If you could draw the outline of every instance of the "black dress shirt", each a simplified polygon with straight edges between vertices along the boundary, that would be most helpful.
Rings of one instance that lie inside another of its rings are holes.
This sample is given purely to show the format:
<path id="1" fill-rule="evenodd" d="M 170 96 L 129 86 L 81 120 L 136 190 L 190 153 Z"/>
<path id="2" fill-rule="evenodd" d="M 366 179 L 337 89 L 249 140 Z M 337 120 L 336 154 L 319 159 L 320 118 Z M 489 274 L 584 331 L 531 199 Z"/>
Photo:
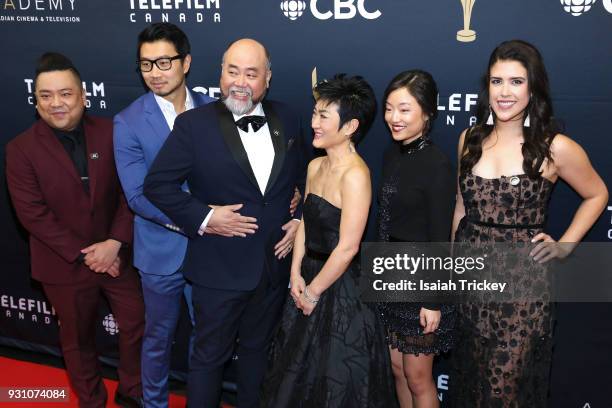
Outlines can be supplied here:
<path id="1" fill-rule="evenodd" d="M 82 123 L 80 123 L 73 131 L 64 131 L 56 129 L 53 129 L 54 133 L 65 149 L 74 164 L 79 175 L 82 181 L 84 190 L 89 194 L 89 184 L 87 160 L 87 153 L 85 136 Z"/>

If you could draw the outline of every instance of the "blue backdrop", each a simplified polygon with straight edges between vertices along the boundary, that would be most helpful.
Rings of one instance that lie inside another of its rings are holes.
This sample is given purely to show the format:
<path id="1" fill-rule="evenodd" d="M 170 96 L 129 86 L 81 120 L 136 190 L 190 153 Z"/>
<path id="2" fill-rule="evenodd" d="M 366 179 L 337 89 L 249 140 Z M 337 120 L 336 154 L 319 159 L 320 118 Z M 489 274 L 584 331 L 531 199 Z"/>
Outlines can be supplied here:
<path id="1" fill-rule="evenodd" d="M 186 0 L 1 0 L 0 7 L 2 94 L 0 145 L 2 159 L 6 142 L 31 125 L 35 117 L 32 80 L 35 61 L 42 52 L 54 50 L 69 55 L 81 72 L 88 95 L 90 113 L 111 117 L 144 92 L 135 64 L 137 35 L 149 22 L 168 21 L 179 25 L 191 38 L 193 62 L 188 84 L 217 97 L 221 55 L 229 42 L 242 37 L 253 37 L 264 43 L 271 51 L 273 76 L 269 97 L 290 103 L 308 124 L 312 107 L 311 72 L 316 66 L 320 80 L 341 71 L 365 76 L 380 97 L 388 81 L 401 70 L 416 68 L 429 70 L 439 85 L 439 114 L 434 133 L 435 141 L 455 160 L 458 134 L 472 122 L 480 81 L 491 50 L 501 41 L 520 37 L 540 47 L 549 72 L 556 115 L 565 125 L 566 133 L 581 144 L 608 185 L 612 179 L 612 169 L 609 118 L 612 111 L 612 62 L 609 43 L 612 36 L 612 0 L 513 0 L 443 0 L 433 1 L 399 0 L 312 0 L 308 1 Z M 608 406 L 606 381 L 610 378 L 612 334 L 609 305 L 560 305 L 553 370 L 552 407 Z M 0 336 L 4 343 L 57 352 L 57 325 L 52 308 L 30 278 L 26 235 L 15 219 L 5 187 L 0 190 L 0 216 L 4 229 L 0 238 L 4 272 L 0 274 Z M 547 230 L 557 238 L 568 225 L 580 199 L 563 181 L 555 188 Z M 383 150 L 391 140 L 380 116 L 359 149 L 372 170 L 374 186 L 379 178 Z M 99 346 L 106 356 L 115 357 L 116 330 L 112 316 L 103 305 L 100 317 Z M 594 241 L 612 241 L 612 207 L 608 207 L 586 239 Z M 185 369 L 185 325 L 179 329 L 174 365 L 178 373 Z M 435 368 L 441 397 L 452 384 L 442 360 Z M 371 221 L 368 236 L 373 236 Z"/>

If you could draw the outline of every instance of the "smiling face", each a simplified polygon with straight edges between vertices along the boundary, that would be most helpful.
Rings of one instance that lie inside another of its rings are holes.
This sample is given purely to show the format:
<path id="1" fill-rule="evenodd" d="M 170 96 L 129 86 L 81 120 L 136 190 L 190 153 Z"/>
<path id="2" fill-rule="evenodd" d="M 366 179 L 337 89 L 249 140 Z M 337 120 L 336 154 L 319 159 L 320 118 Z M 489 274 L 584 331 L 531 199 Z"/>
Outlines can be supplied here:
<path id="1" fill-rule="evenodd" d="M 264 47 L 254 40 L 244 39 L 236 42 L 229 47 L 223 57 L 220 85 L 224 103 L 231 112 L 237 115 L 242 115 L 251 112 L 256 105 L 262 100 L 268 87 L 271 76 L 271 71 L 268 66 L 268 61 Z"/>
<path id="2" fill-rule="evenodd" d="M 313 111 L 311 122 L 311 126 L 314 134 L 312 143 L 315 148 L 326 149 L 344 143 L 348 143 L 350 139 L 350 135 L 346 135 L 343 131 L 348 123 L 339 128 L 340 118 L 338 111 L 339 107 L 336 103 L 332 103 L 322 100 L 318 100 Z"/>
<path id="3" fill-rule="evenodd" d="M 86 97 L 81 84 L 77 76 L 70 70 L 64 70 L 60 71 L 52 71 L 39 74 L 35 81 L 36 108 L 41 118 L 52 128 L 64 131 L 70 131 L 76 128 L 82 118 L 85 107 Z"/>
<path id="4" fill-rule="evenodd" d="M 407 143 L 422 135 L 426 123 L 429 118 L 423 111 L 418 102 L 404 86 L 390 93 L 386 101 L 384 118 L 390 130 L 394 140 Z"/>
<path id="5" fill-rule="evenodd" d="M 512 60 L 498 60 L 490 69 L 490 77 L 488 86 L 489 90 L 489 103 L 495 114 L 497 121 L 505 122 L 518 121 L 522 121 L 524 116 L 524 111 L 528 106 L 530 99 L 530 94 L 527 69 L 520 62 Z"/>
<path id="6" fill-rule="evenodd" d="M 143 78 L 148 88 L 154 93 L 159 96 L 172 100 L 174 95 L 180 92 L 181 89 L 185 87 L 185 77 L 190 68 L 191 56 L 187 55 L 182 59 L 172 60 L 170 69 L 165 71 L 161 70 L 154 64 L 151 71 L 147 72 L 141 72 Z M 171 58 L 178 55 L 176 48 L 171 42 L 163 40 L 152 42 L 146 42 L 141 45 L 140 50 L 140 59 L 145 60 L 154 61 L 160 58 Z"/>

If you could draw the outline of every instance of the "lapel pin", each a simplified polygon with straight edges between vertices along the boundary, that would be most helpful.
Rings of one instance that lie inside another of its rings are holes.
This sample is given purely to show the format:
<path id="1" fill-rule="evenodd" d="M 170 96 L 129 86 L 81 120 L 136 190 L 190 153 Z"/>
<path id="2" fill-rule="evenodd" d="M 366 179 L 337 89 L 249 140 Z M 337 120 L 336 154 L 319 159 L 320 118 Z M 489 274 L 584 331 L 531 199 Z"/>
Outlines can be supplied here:
<path id="1" fill-rule="evenodd" d="M 90 154 L 90 159 L 95 160 L 99 158 L 99 154 L 96 152 Z"/>
<path id="2" fill-rule="evenodd" d="M 277 136 L 281 133 L 279 131 L 275 129 L 273 132 L 275 136 Z"/>

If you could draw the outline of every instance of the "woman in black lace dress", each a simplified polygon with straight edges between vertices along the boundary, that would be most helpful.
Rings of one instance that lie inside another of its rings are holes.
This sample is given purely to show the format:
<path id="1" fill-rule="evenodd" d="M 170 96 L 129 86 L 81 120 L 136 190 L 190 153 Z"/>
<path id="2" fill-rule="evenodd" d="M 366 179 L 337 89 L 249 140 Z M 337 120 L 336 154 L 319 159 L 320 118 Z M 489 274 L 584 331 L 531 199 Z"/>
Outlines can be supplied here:
<path id="1" fill-rule="evenodd" d="M 378 233 L 380 241 L 427 242 L 449 242 L 455 196 L 455 176 L 449 159 L 430 139 L 431 124 L 437 115 L 437 85 L 430 74 L 419 69 L 400 73 L 389 84 L 384 95 L 385 110 L 384 117 L 395 142 L 385 152 L 381 186 L 378 195 Z M 391 355 L 397 393 L 401 407 L 435 408 L 439 405 L 432 373 L 434 355 L 449 350 L 453 343 L 454 305 L 395 302 L 378 304 L 380 315 L 384 323 Z"/>
<path id="2" fill-rule="evenodd" d="M 459 144 L 460 175 L 458 196 L 454 219 L 455 241 L 479 245 L 492 242 L 533 243 L 533 248 L 516 267 L 499 261 L 498 267 L 525 290 L 524 299 L 513 303 L 469 302 L 460 305 L 458 317 L 458 341 L 453 354 L 451 374 L 451 407 L 501 407 L 538 408 L 547 406 L 548 383 L 552 350 L 552 330 L 554 317 L 544 263 L 555 257 L 564 257 L 592 226 L 606 205 L 608 195 L 604 183 L 592 167 L 583 149 L 568 137 L 558 133 L 554 124 L 547 76 L 539 50 L 526 42 L 515 40 L 501 43 L 491 55 L 479 102 L 476 125 L 462 133 Z M 583 200 L 571 223 L 558 242 L 568 243 L 561 246 L 543 230 L 551 191 L 559 176 L 582 196 Z M 531 276 L 530 281 L 520 283 L 524 276 Z"/>
<path id="3" fill-rule="evenodd" d="M 360 77 L 337 76 L 333 79 L 319 84 L 315 90 L 318 96 L 312 119 L 314 134 L 313 146 L 325 150 L 326 156 L 315 159 L 309 164 L 302 221 L 296 236 L 291 269 L 291 294 L 285 306 L 279 329 L 273 341 L 271 351 L 271 364 L 264 383 L 262 406 L 284 408 L 294 407 L 381 408 L 396 407 L 396 402 L 388 351 L 385 343 L 383 329 L 374 311 L 360 300 L 359 281 L 360 270 L 356 257 L 367 220 L 371 199 L 370 175 L 366 164 L 355 150 L 354 144 L 365 135 L 375 115 L 376 101 L 371 87 Z"/>

